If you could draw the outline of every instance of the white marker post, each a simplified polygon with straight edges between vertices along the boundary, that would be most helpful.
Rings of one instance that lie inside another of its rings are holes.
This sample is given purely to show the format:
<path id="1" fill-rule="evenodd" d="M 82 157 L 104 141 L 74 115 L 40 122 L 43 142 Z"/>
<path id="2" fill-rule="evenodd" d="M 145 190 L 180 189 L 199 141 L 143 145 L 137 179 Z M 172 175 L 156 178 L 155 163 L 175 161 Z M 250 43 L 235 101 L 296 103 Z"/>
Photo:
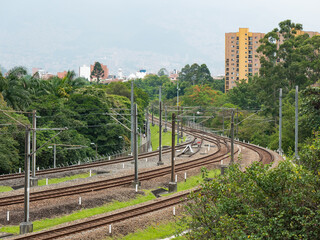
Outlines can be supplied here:
<path id="1" fill-rule="evenodd" d="M 46 178 L 46 185 L 48 185 L 48 178 Z"/>
<path id="2" fill-rule="evenodd" d="M 138 184 L 136 184 L 135 192 L 136 191 L 137 193 L 138 189 Z"/>
<path id="3" fill-rule="evenodd" d="M 186 183 L 187 176 L 187 172 L 185 172 L 184 177 Z"/>
<path id="4" fill-rule="evenodd" d="M 148 158 L 146 158 L 146 163 L 148 160 Z"/>
<path id="5" fill-rule="evenodd" d="M 110 156 L 109 155 L 108 160 L 110 160 Z"/>
<path id="6" fill-rule="evenodd" d="M 177 175 L 175 175 L 175 182 L 177 182 Z"/>
<path id="7" fill-rule="evenodd" d="M 89 175 L 91 178 L 92 174 L 92 170 L 90 169 Z"/>
<path id="8" fill-rule="evenodd" d="M 19 168 L 19 173 L 21 173 L 21 168 Z"/>
<path id="9" fill-rule="evenodd" d="M 113 233 L 112 232 L 112 225 L 110 223 L 109 228 L 109 234 Z"/>
<path id="10" fill-rule="evenodd" d="M 10 211 L 7 211 L 7 220 L 9 223 L 10 219 Z"/>
<path id="11" fill-rule="evenodd" d="M 173 214 L 175 217 L 175 207 L 173 207 Z"/>
<path id="12" fill-rule="evenodd" d="M 82 201 L 80 200 L 82 200 L 80 196 L 79 198 L 79 205 L 83 204 L 82 203 Z"/>
<path id="13" fill-rule="evenodd" d="M 123 164 L 123 170 L 124 168 L 124 162 Z"/>

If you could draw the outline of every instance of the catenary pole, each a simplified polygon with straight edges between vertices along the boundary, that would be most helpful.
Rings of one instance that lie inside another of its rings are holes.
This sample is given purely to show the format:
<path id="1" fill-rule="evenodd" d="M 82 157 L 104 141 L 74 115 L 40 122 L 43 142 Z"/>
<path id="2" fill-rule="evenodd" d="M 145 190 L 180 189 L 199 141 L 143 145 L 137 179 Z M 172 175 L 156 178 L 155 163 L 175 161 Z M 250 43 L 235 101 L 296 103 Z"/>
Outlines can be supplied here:
<path id="1" fill-rule="evenodd" d="M 295 156 L 296 160 L 299 160 L 298 149 L 298 86 L 296 86 L 295 97 Z"/>
<path id="2" fill-rule="evenodd" d="M 131 154 L 133 154 L 133 147 L 134 149 L 133 143 L 134 139 L 132 138 L 134 138 L 133 133 L 133 127 L 134 115 L 133 117 L 134 113 L 133 114 L 134 110 L 134 80 L 132 80 L 131 83 Z"/>
<path id="3" fill-rule="evenodd" d="M 33 110 L 32 115 L 33 115 L 32 122 L 33 129 L 32 134 L 32 152 L 34 152 L 36 151 L 36 110 Z M 36 153 L 34 153 L 32 156 L 32 177 L 35 178 L 36 176 Z"/>
<path id="4" fill-rule="evenodd" d="M 279 154 L 282 155 L 282 145 L 281 147 L 282 143 L 282 88 L 280 88 L 279 95 Z"/>
<path id="5" fill-rule="evenodd" d="M 134 104 L 134 124 L 133 128 L 134 132 L 134 165 L 135 177 L 134 182 L 139 185 L 138 174 L 138 149 L 137 132 L 137 104 Z"/>
<path id="6" fill-rule="evenodd" d="M 231 164 L 235 163 L 234 162 L 234 110 L 232 110 L 231 115 Z"/>

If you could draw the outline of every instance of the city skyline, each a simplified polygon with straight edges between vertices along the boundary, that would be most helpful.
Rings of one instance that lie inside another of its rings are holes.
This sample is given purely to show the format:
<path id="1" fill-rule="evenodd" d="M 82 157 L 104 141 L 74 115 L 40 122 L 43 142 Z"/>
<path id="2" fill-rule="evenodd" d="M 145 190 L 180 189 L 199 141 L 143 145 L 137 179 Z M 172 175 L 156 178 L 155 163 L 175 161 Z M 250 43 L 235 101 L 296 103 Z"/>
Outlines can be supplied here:
<path id="1" fill-rule="evenodd" d="M 115 74 L 121 67 L 126 76 L 140 68 L 144 68 L 151 72 L 157 72 L 162 66 L 169 70 L 180 69 L 186 65 L 196 63 L 200 64 L 206 63 L 213 76 L 224 74 L 225 44 L 225 32 L 235 32 L 241 27 L 247 27 L 254 32 L 268 32 L 277 26 L 280 21 L 290 19 L 294 22 L 303 24 L 305 31 L 320 31 L 320 23 L 317 9 L 320 5 L 317 1 L 306 0 L 303 4 L 291 0 L 290 5 L 284 1 L 270 1 L 266 4 L 249 0 L 240 2 L 234 1 L 226 3 L 206 0 L 196 1 L 192 0 L 158 1 L 138 0 L 133 2 L 129 1 L 100 1 L 72 0 L 66 1 L 56 0 L 48 2 L 36 0 L 24 2 L 16 0 L 10 1 L 1 1 L 0 18 L 1 33 L 0 44 L 0 65 L 7 69 L 21 65 L 28 68 L 39 67 L 53 73 L 68 70 L 73 70 L 77 73 L 80 66 L 98 61 L 108 66 L 110 73 Z"/>

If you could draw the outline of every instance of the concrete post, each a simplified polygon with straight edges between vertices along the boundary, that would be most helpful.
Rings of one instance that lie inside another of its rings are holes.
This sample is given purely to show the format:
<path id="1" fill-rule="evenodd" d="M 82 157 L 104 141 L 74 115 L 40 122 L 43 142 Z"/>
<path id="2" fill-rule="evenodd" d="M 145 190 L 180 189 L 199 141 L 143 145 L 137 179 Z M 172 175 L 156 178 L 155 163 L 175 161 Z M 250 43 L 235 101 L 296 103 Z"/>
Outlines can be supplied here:
<path id="1" fill-rule="evenodd" d="M 296 86 L 295 99 L 295 157 L 297 161 L 300 159 L 300 158 L 298 154 L 298 86 Z"/>
<path id="2" fill-rule="evenodd" d="M 134 157 L 134 166 L 135 176 L 133 184 L 134 186 L 139 185 L 140 187 L 140 183 L 138 179 L 138 149 L 137 132 L 137 104 L 134 104 L 134 124 L 133 128 L 134 132 L 134 153 L 133 151 Z"/>
<path id="3" fill-rule="evenodd" d="M 171 181 L 169 183 L 169 192 L 176 192 L 177 190 L 177 183 L 175 181 L 175 146 L 175 123 L 176 117 L 174 113 L 172 115 L 172 139 L 171 156 Z"/>
<path id="4" fill-rule="evenodd" d="M 56 168 L 56 144 L 53 144 L 54 160 L 54 165 L 53 163 L 54 166 L 52 167 Z"/>
<path id="5" fill-rule="evenodd" d="M 133 133 L 133 127 L 134 115 L 133 117 L 134 113 L 133 114 L 134 110 L 134 80 L 132 80 L 131 83 L 131 155 L 133 152 L 133 147 L 134 149 L 133 142 L 134 141 L 133 138 L 134 138 Z"/>
<path id="6" fill-rule="evenodd" d="M 157 164 L 159 167 L 159 165 L 163 165 L 164 164 L 162 160 L 162 103 L 160 100 L 159 105 L 159 160 Z M 160 89 L 160 94 L 161 92 L 161 87 Z"/>
<path id="7" fill-rule="evenodd" d="M 282 88 L 280 88 L 279 99 L 279 153 L 282 157 Z"/>
<path id="8" fill-rule="evenodd" d="M 30 174 L 30 130 L 29 126 L 26 127 L 25 140 L 25 174 L 24 193 L 24 222 L 20 223 L 20 234 L 28 233 L 33 231 L 33 226 L 32 222 L 29 221 L 29 200 L 30 194 L 29 196 L 30 186 L 30 178 L 29 180 Z"/>
<path id="9" fill-rule="evenodd" d="M 38 179 L 36 177 L 36 142 L 36 110 L 33 110 L 32 115 L 32 129 L 33 127 L 32 134 L 32 154 L 33 152 L 32 159 L 32 176 L 30 180 L 31 180 L 31 187 L 36 186 L 38 186 Z"/>
<path id="10" fill-rule="evenodd" d="M 234 110 L 232 110 L 231 117 L 231 160 L 230 164 L 234 164 Z"/>

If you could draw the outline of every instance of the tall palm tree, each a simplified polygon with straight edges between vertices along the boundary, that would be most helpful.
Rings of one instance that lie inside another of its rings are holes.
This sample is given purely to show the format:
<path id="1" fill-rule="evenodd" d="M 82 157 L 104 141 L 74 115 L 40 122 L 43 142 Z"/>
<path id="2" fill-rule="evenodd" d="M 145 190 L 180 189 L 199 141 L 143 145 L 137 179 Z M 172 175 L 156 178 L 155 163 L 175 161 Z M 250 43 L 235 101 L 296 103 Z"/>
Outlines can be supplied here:
<path id="1" fill-rule="evenodd" d="M 30 95 L 28 91 L 24 88 L 24 82 L 23 78 L 27 75 L 27 70 L 23 67 L 15 67 L 8 72 L 6 77 L 1 76 L 0 79 L 0 89 L 5 101 L 7 102 L 7 105 L 17 110 L 24 110 L 30 103 Z"/>

